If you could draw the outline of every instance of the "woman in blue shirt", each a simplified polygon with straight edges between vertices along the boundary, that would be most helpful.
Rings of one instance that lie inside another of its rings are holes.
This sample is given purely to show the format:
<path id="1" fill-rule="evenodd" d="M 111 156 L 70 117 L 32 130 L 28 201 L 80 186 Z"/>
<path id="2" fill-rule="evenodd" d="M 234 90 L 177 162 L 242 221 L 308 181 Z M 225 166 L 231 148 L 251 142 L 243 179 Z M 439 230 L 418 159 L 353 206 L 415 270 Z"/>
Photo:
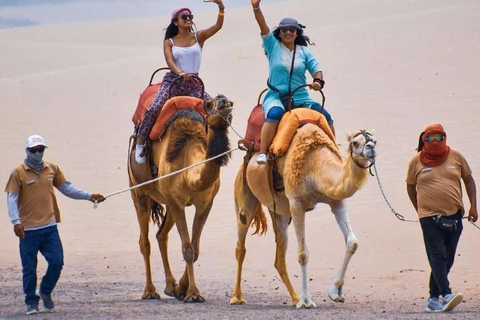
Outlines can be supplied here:
<path id="1" fill-rule="evenodd" d="M 280 98 L 280 94 L 287 94 L 302 85 L 306 85 L 306 73 L 307 69 L 314 79 L 309 88 L 318 91 L 323 88 L 324 83 L 323 76 L 319 63 L 307 46 L 310 42 L 308 37 L 303 34 L 303 26 L 292 18 L 285 18 L 281 20 L 278 27 L 271 32 L 259 7 L 261 0 L 251 0 L 255 18 L 260 28 L 264 47 L 269 63 L 269 87 L 262 103 L 266 121 L 262 128 L 260 153 L 257 158 L 257 163 L 262 164 L 268 163 L 266 153 L 275 135 L 278 124 L 285 111 L 284 107 Z M 310 98 L 307 89 L 304 87 L 295 92 L 293 97 L 294 103 L 293 108 L 302 106 L 316 110 L 323 113 L 334 133 L 333 121 L 329 113 L 316 101 Z M 293 59 L 293 72 L 291 72 L 292 66 Z"/>

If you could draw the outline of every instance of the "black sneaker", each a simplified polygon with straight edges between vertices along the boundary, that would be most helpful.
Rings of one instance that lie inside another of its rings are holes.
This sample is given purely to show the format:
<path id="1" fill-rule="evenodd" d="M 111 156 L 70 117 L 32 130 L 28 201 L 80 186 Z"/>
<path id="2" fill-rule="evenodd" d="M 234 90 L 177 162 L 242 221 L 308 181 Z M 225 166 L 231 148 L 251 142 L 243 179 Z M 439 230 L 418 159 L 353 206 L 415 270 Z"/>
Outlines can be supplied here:
<path id="1" fill-rule="evenodd" d="M 27 303 L 26 310 L 26 314 L 29 315 L 37 314 L 39 313 L 38 302 L 34 302 L 36 303 L 28 304 Z"/>
<path id="2" fill-rule="evenodd" d="M 47 295 L 43 293 L 38 289 L 36 292 L 36 295 L 40 297 L 40 298 L 43 302 L 44 307 L 46 312 L 54 312 L 54 303 L 51 297 L 51 295 Z M 38 311 L 38 307 L 37 305 L 37 309 Z"/>

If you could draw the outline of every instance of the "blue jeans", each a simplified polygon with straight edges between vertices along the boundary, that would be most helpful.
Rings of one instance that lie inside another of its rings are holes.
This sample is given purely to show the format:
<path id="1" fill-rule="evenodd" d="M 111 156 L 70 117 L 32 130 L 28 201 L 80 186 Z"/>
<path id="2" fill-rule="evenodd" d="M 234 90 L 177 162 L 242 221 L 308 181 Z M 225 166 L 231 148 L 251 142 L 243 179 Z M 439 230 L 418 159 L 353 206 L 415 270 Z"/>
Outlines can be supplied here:
<path id="1" fill-rule="evenodd" d="M 53 226 L 41 229 L 29 231 L 25 231 L 25 237 L 20 239 L 20 253 L 23 270 L 23 288 L 25 296 L 25 304 L 38 303 L 39 297 L 35 294 L 37 282 L 37 260 L 38 250 L 44 256 L 48 264 L 47 271 L 40 284 L 40 291 L 45 294 L 50 295 L 54 288 L 60 276 L 64 261 L 62 244 L 59 236 L 57 226 Z"/>
<path id="2" fill-rule="evenodd" d="M 463 229 L 462 220 L 462 214 L 460 210 L 459 212 L 449 218 L 457 220 L 457 231 L 451 231 L 441 230 L 432 217 L 422 218 L 420 220 L 427 254 L 431 270 L 429 282 L 429 288 L 430 298 L 438 298 L 441 294 L 444 298 L 446 294 L 452 294 L 448 277 L 450 270 L 454 263 L 455 253 Z"/>

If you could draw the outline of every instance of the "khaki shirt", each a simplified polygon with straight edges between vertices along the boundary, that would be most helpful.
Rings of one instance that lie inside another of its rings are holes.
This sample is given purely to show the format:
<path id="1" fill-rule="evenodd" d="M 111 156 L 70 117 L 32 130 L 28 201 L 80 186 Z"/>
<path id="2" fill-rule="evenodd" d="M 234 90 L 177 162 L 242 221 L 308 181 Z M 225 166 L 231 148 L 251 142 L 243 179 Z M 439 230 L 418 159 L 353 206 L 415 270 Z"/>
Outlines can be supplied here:
<path id="1" fill-rule="evenodd" d="M 462 197 L 461 179 L 468 177 L 472 172 L 465 158 L 457 150 L 451 149 L 446 160 L 440 165 L 432 167 L 424 166 L 420 160 L 420 153 L 416 154 L 410 161 L 406 180 L 407 184 L 416 185 L 417 193 L 417 201 L 419 218 L 434 216 L 438 214 L 447 215 L 453 215 L 460 209 L 464 212 Z"/>
<path id="2" fill-rule="evenodd" d="M 44 166 L 41 172 L 37 173 L 24 163 L 15 168 L 10 177 L 5 189 L 6 192 L 15 193 L 19 194 L 19 210 L 20 220 L 24 228 L 33 228 L 45 225 L 54 221 L 60 222 L 60 212 L 57 203 L 53 187 L 58 187 L 67 181 L 57 165 L 48 162 L 44 162 Z"/>

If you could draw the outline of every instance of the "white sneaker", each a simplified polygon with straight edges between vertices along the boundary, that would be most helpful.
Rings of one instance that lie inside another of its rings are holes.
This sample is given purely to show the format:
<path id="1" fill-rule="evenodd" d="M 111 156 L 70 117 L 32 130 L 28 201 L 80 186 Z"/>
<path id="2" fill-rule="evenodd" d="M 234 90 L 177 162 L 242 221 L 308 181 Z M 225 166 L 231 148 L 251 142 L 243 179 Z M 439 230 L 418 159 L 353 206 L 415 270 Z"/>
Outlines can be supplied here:
<path id="1" fill-rule="evenodd" d="M 136 146 L 135 155 L 136 162 L 139 164 L 143 164 L 146 163 L 146 156 L 144 152 L 145 146 L 146 145 L 141 145 L 137 144 Z"/>
<path id="2" fill-rule="evenodd" d="M 267 155 L 262 153 L 257 156 L 257 164 L 267 164 Z"/>

